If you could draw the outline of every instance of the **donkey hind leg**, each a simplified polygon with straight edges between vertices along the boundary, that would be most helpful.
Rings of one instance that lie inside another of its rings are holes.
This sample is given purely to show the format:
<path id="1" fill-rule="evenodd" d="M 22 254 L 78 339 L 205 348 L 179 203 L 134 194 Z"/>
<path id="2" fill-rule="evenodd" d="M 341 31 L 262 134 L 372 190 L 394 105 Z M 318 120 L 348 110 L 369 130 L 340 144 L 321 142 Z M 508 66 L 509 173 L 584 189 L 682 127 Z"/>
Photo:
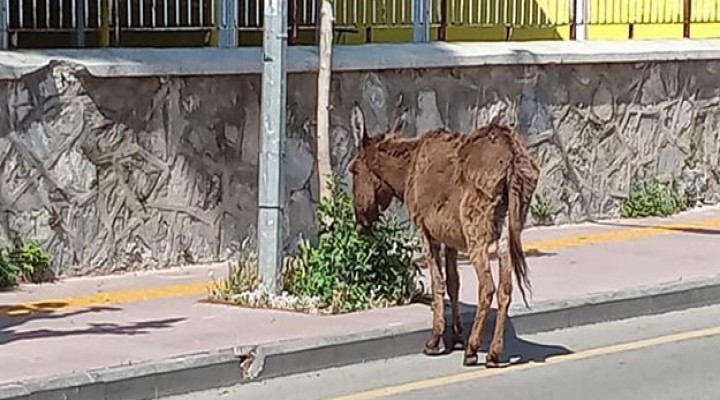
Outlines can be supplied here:
<path id="1" fill-rule="evenodd" d="M 479 359 L 477 353 L 482 343 L 485 323 L 495 291 L 495 287 L 489 262 L 488 249 L 494 230 L 492 224 L 491 212 L 487 212 L 493 207 L 488 204 L 485 210 L 479 209 L 475 218 L 467 219 L 464 223 L 468 240 L 470 257 L 476 273 L 478 282 L 478 304 L 475 318 L 464 356 L 464 366 L 475 365 Z"/>
<path id="2" fill-rule="evenodd" d="M 440 266 L 440 243 L 431 239 L 427 232 L 422 232 L 421 236 L 422 242 L 431 276 L 432 306 L 433 316 L 433 324 L 430 338 L 426 342 L 424 348 L 424 353 L 429 356 L 443 354 L 445 349 L 443 338 L 445 327 L 444 306 L 445 284 Z"/>
<path id="3" fill-rule="evenodd" d="M 498 301 L 498 307 L 493 336 L 486 358 L 486 367 L 492 368 L 500 366 L 500 358 L 502 354 L 504 341 L 505 326 L 508 316 L 508 311 L 511 301 L 511 297 L 513 288 L 512 277 L 512 269 L 509 250 L 508 237 L 508 226 L 507 215 L 501 217 L 496 221 L 497 243 L 497 252 L 499 263 L 499 273 L 497 297 Z"/>
<path id="4" fill-rule="evenodd" d="M 457 264 L 458 251 L 454 248 L 445 246 L 445 253 L 446 275 L 448 295 L 452 309 L 453 333 L 453 350 L 459 350 L 464 349 L 462 321 L 461 323 L 459 304 L 459 289 L 460 285 Z"/>

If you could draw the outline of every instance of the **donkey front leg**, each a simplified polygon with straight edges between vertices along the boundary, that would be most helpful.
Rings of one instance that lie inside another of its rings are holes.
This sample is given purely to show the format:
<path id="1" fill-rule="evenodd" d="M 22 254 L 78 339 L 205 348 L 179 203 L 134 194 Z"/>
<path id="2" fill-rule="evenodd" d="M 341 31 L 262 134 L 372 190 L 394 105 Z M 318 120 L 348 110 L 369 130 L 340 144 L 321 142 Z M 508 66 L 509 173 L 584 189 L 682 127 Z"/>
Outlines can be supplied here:
<path id="1" fill-rule="evenodd" d="M 421 235 L 423 247 L 426 253 L 426 257 L 431 276 L 432 305 L 433 317 L 432 332 L 430 338 L 426 341 L 424 351 L 425 355 L 439 355 L 445 352 L 444 343 L 442 340 L 445 328 L 444 307 L 445 286 L 440 265 L 440 244 L 436 241 L 432 240 L 427 232 L 423 231 Z"/>

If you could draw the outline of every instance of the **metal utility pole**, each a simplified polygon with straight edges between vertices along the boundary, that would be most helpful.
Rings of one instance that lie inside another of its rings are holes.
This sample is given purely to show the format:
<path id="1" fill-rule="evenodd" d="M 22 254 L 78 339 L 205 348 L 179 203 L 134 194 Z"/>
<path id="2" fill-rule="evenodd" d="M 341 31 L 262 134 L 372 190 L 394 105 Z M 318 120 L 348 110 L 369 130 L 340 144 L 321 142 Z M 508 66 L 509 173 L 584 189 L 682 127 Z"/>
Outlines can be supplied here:
<path id="1" fill-rule="evenodd" d="M 258 247 L 259 277 L 263 285 L 269 292 L 278 293 L 280 289 L 280 279 L 283 246 L 282 239 L 284 196 L 284 175 L 282 167 L 284 155 L 284 146 L 286 126 L 287 79 L 286 66 L 287 28 L 287 0 L 266 0 L 264 14 L 262 92 L 261 93 L 261 146 L 259 162 L 258 203 Z"/>

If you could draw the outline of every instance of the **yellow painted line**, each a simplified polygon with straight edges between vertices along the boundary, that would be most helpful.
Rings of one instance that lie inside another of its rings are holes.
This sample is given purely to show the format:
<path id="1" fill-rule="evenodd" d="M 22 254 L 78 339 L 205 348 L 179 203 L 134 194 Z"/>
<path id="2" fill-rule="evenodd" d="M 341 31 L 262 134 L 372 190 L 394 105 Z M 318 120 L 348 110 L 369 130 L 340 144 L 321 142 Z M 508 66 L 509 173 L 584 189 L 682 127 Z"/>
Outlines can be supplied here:
<path id="1" fill-rule="evenodd" d="M 686 230 L 720 229 L 720 219 L 711 219 L 706 220 L 684 223 L 653 225 L 628 229 L 614 230 L 605 232 L 591 233 L 525 243 L 523 246 L 525 252 L 540 251 L 555 251 L 569 248 L 618 242 L 681 233 Z M 460 254 L 465 258 L 467 258 L 467 254 Z M 611 224 L 605 226 L 612 228 Z"/>
<path id="2" fill-rule="evenodd" d="M 526 363 L 499 369 L 483 369 L 403 384 L 366 391 L 335 398 L 334 400 L 368 400 L 403 394 L 445 386 L 495 376 L 504 375 L 509 373 L 579 360 L 637 350 L 684 341 L 720 335 L 720 326 L 717 327 L 686 332 L 648 339 L 586 350 L 571 354 L 548 358 L 544 363 Z"/>
<path id="3" fill-rule="evenodd" d="M 74 308 L 84 308 L 108 306 L 167 298 L 203 294 L 210 282 L 196 282 L 194 283 L 173 285 L 139 289 L 94 294 L 54 300 L 45 300 L 20 304 L 0 305 L 0 315 L 19 316 L 40 312 L 50 312 Z"/>
<path id="4" fill-rule="evenodd" d="M 0 305 L 0 315 L 25 315 L 36 312 L 49 312 L 77 308 L 84 308 L 113 305 L 184 296 L 199 295 L 204 293 L 210 282 L 198 282 L 194 283 L 103 293 L 70 297 L 62 299 L 37 301 L 23 304 Z M 582 235 L 532 242 L 525 245 L 526 251 L 550 251 L 574 247 L 616 242 L 663 235 L 681 232 L 682 229 L 697 229 L 720 228 L 720 219 L 692 222 L 628 229 Z"/>
<path id="5" fill-rule="evenodd" d="M 534 249 L 542 251 L 548 251 L 597 244 L 603 244 L 664 235 L 682 233 L 683 230 L 696 230 L 720 228 L 720 219 L 711 219 L 702 221 L 652 226 L 603 232 L 548 240 L 539 241 L 527 244 L 527 250 Z"/>

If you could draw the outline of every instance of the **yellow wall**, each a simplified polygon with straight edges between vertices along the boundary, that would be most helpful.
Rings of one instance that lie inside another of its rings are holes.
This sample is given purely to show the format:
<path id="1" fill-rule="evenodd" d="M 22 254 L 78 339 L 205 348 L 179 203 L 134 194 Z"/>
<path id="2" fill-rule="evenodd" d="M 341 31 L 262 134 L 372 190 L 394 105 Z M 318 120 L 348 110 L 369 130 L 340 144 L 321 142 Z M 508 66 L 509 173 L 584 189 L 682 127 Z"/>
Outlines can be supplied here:
<path id="1" fill-rule="evenodd" d="M 683 24 L 684 0 L 590 0 L 590 13 L 588 37 L 592 40 L 628 39 L 631 23 L 634 30 L 633 38 L 638 39 L 683 38 Z M 714 1 L 692 0 L 692 20 L 690 32 L 692 38 L 720 37 L 720 24 L 703 22 L 720 21 L 720 1 Z"/>
<path id="2" fill-rule="evenodd" d="M 568 6 L 569 0 L 499 0 L 497 10 L 494 5 L 488 10 L 477 6 L 486 4 L 485 0 L 448 0 L 456 6 L 449 6 L 448 13 L 450 24 L 447 29 L 447 41 L 499 41 L 508 40 L 570 40 L 570 15 Z M 683 38 L 683 0 L 588 0 L 590 8 L 588 35 L 589 40 L 628 40 L 632 24 L 634 39 Z M 398 42 L 411 40 L 412 36 L 409 19 L 411 7 L 411 0 L 396 1 L 394 13 L 399 16 L 405 12 L 407 20 L 390 21 L 392 10 L 382 11 L 378 6 L 384 2 L 376 1 L 345 0 L 336 2 L 336 24 L 341 25 L 351 25 L 362 18 L 363 10 L 355 5 L 366 4 L 365 15 L 370 16 L 375 10 L 378 20 L 374 23 L 360 24 L 360 32 L 356 34 L 344 34 L 341 43 L 359 43 L 367 41 L 366 26 L 371 25 L 372 42 Z M 697 38 L 720 37 L 720 0 L 692 0 L 693 10 L 692 14 L 691 37 Z M 500 24 L 487 24 L 489 15 L 491 21 L 499 18 Z M 539 14 L 541 23 L 528 26 L 531 19 L 536 22 Z M 437 29 L 431 29 L 433 38 L 437 37 Z M 507 32 L 505 24 L 516 27 Z M 436 10 L 433 10 L 433 19 L 437 24 Z M 343 8 L 344 4 L 349 4 L 348 11 Z M 388 16 L 384 21 L 380 15 Z M 392 26 L 399 23 L 406 26 Z"/>

